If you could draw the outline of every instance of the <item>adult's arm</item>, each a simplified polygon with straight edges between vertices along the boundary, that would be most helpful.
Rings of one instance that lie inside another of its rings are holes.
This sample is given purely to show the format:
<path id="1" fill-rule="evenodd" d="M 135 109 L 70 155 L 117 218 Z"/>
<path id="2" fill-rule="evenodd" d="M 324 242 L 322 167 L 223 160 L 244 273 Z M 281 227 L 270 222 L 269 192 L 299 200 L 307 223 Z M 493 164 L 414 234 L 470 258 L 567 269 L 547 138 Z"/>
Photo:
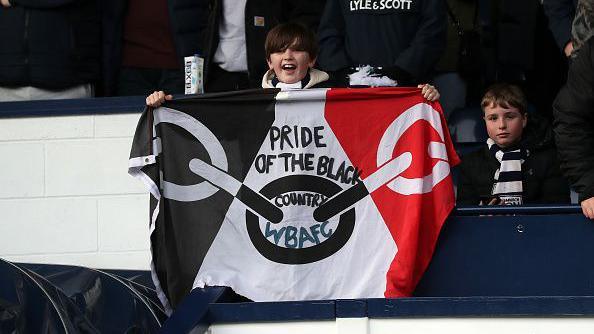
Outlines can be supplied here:
<path id="1" fill-rule="evenodd" d="M 571 31 L 572 23 L 575 13 L 575 5 L 574 0 L 544 0 L 543 5 L 544 11 L 548 19 L 550 29 L 552 33 L 556 43 L 562 52 L 571 39 Z"/>
<path id="2" fill-rule="evenodd" d="M 577 56 L 571 63 L 566 84 L 561 90 L 553 104 L 554 114 L 554 128 L 559 157 L 561 164 L 561 170 L 574 188 L 579 194 L 580 201 L 594 196 L 594 64 L 593 60 L 594 54 L 594 39 L 590 38 L 586 45 L 581 48 Z"/>
<path id="3" fill-rule="evenodd" d="M 422 2 L 420 24 L 409 47 L 402 51 L 395 61 L 395 66 L 411 74 L 413 78 L 420 79 L 429 72 L 434 65 L 441 57 L 446 45 L 447 39 L 447 13 L 444 0 L 426 0 Z"/>
<path id="4" fill-rule="evenodd" d="M 328 71 L 337 71 L 348 67 L 352 65 L 345 49 L 345 24 L 343 14 L 339 0 L 328 0 L 322 16 L 318 31 L 319 45 L 320 48 L 318 58 L 318 63 L 321 69 Z"/>

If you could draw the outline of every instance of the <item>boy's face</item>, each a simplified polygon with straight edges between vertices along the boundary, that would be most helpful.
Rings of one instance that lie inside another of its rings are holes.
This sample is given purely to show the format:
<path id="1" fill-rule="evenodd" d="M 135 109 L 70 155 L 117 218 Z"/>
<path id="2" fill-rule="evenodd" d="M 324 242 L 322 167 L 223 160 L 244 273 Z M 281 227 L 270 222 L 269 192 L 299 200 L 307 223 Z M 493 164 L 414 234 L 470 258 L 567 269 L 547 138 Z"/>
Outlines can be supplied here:
<path id="1" fill-rule="evenodd" d="M 504 148 L 508 147 L 518 142 L 521 138 L 523 130 L 527 122 L 527 118 L 525 114 L 523 115 L 517 108 L 511 107 L 507 109 L 499 106 L 494 106 L 493 104 L 484 108 L 484 118 L 486 125 L 488 135 L 499 147 Z"/>
<path id="2" fill-rule="evenodd" d="M 308 72 L 309 68 L 313 67 L 316 59 L 311 59 L 309 53 L 305 51 L 297 51 L 290 47 L 283 52 L 278 52 L 272 53 L 267 61 L 270 69 L 273 70 L 278 80 L 281 82 L 289 84 L 295 83 L 300 81 L 305 77 Z"/>

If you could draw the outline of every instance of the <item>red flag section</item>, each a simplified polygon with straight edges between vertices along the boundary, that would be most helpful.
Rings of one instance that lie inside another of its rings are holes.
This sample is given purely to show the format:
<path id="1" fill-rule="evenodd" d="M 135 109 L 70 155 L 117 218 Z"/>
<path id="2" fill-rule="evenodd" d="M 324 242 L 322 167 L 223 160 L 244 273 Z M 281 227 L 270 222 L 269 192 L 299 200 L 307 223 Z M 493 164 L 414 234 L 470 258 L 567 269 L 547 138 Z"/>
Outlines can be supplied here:
<path id="1" fill-rule="evenodd" d="M 325 109 L 325 117 L 353 165 L 359 169 L 363 180 L 394 159 L 408 154 L 412 155 L 412 161 L 408 160 L 403 172 L 370 194 L 398 247 L 395 258 L 385 260 L 392 261 L 387 276 L 386 297 L 410 296 L 429 263 L 442 225 L 455 205 L 455 200 L 450 167 L 459 163 L 459 159 L 454 150 L 444 118 L 438 103 L 429 102 L 423 98 L 418 88 L 375 88 L 371 89 L 334 89 L 328 91 Z"/>

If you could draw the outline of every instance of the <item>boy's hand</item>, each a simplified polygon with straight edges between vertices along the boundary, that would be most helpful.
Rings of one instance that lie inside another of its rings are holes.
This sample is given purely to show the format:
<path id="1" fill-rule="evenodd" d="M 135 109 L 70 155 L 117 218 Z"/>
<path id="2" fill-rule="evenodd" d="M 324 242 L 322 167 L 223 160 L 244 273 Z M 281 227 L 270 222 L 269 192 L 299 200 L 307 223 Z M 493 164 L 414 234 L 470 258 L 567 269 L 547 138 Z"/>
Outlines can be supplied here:
<path id="1" fill-rule="evenodd" d="M 429 84 L 422 84 L 417 86 L 423 90 L 421 92 L 424 98 L 432 102 L 437 100 L 441 97 L 437 89 L 433 86 Z"/>
<path id="2" fill-rule="evenodd" d="M 10 0 L 0 0 L 0 3 L 3 7 L 7 7 L 5 8 L 11 7 L 11 5 L 9 1 Z"/>
<path id="3" fill-rule="evenodd" d="M 584 200 L 580 203 L 583 213 L 586 217 L 590 219 L 594 219 L 594 197 L 592 197 L 585 200 Z"/>
<path id="4" fill-rule="evenodd" d="M 173 96 L 171 95 L 167 95 L 162 91 L 156 91 L 149 95 L 146 99 L 146 105 L 152 107 L 156 108 L 160 106 L 167 100 L 172 100 Z"/>

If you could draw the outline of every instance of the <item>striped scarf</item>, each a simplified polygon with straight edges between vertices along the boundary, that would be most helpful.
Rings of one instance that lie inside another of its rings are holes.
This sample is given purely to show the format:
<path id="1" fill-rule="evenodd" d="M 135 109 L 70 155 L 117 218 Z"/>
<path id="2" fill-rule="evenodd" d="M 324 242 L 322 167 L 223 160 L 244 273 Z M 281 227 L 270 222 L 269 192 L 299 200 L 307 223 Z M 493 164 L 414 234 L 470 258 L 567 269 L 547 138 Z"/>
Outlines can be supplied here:
<path id="1" fill-rule="evenodd" d="M 492 194 L 500 198 L 501 204 L 510 205 L 520 205 L 524 202 L 522 198 L 523 192 L 523 187 L 522 164 L 528 155 L 528 151 L 523 148 L 516 146 L 503 150 L 490 138 L 487 141 L 488 149 L 500 163 L 500 167 L 496 171 L 494 175 L 494 181 L 492 190 Z"/>

